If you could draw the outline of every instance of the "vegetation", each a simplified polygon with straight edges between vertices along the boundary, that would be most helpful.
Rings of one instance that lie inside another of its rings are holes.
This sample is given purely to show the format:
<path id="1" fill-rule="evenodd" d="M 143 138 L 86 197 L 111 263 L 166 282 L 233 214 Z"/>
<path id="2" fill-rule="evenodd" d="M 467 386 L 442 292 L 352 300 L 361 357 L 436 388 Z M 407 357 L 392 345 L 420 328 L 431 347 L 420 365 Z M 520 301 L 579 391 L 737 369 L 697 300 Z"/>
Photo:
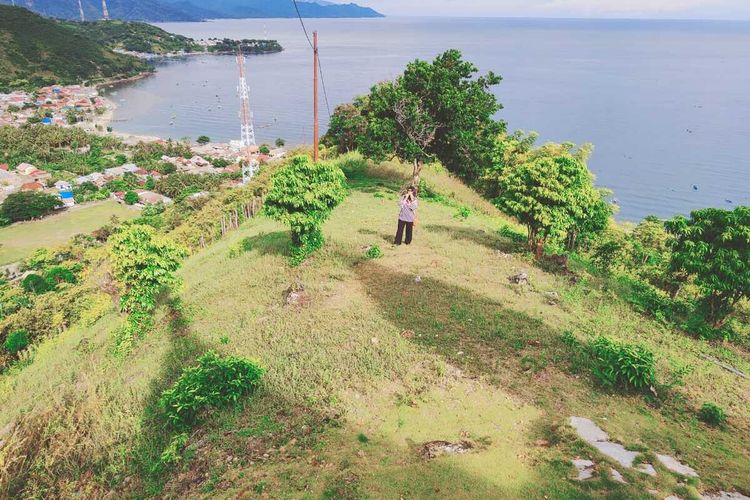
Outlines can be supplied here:
<path id="1" fill-rule="evenodd" d="M 220 409 L 232 405 L 236 405 L 241 397 L 253 391 L 259 383 L 264 371 L 253 363 L 245 359 L 234 357 L 220 357 L 214 351 L 210 351 L 198 359 L 198 365 L 184 370 L 177 382 L 169 389 L 163 392 L 159 403 L 171 425 L 178 429 L 188 428 L 195 424 L 201 410 L 208 408 Z"/>
<path id="2" fill-rule="evenodd" d="M 134 52 L 156 54 L 165 54 L 179 52 L 200 52 L 204 49 L 192 39 L 181 35 L 173 34 L 147 23 L 113 20 L 111 21 L 79 22 L 61 22 L 62 25 L 81 36 L 94 41 L 100 45 L 112 49 L 116 49 Z"/>
<path id="3" fill-rule="evenodd" d="M 620 343 L 605 337 L 600 336 L 593 340 L 590 347 L 594 358 L 594 375 L 604 385 L 611 388 L 619 387 L 630 388 L 638 390 L 652 390 L 656 383 L 654 357 L 653 353 L 643 346 Z"/>
<path id="4" fill-rule="evenodd" d="M 727 421 L 727 416 L 723 409 L 712 403 L 704 403 L 699 412 L 699 418 L 710 425 L 722 427 L 726 425 Z"/>
<path id="5" fill-rule="evenodd" d="M 690 219 L 678 216 L 667 224 L 667 230 L 675 237 L 671 244 L 672 250 L 670 266 L 672 272 L 694 276 L 694 280 L 700 291 L 700 308 L 705 318 L 716 329 L 721 328 L 740 300 L 750 298 L 750 207 L 743 206 L 731 211 L 719 209 L 706 209 L 693 212 Z"/>
<path id="6" fill-rule="evenodd" d="M 266 213 L 273 218 L 291 227 L 292 253 L 291 261 L 293 265 L 298 265 L 308 256 L 322 247 L 324 242 L 322 231 L 322 225 L 328 218 L 334 209 L 346 196 L 345 176 L 336 164 L 326 162 L 314 163 L 306 156 L 298 156 L 292 160 L 288 166 L 278 172 L 272 179 L 272 186 L 265 202 Z"/>
<path id="7" fill-rule="evenodd" d="M 12 355 L 15 355 L 27 348 L 29 344 L 29 337 L 27 332 L 23 330 L 18 330 L 9 334 L 6 338 L 3 344 L 4 349 Z"/>
<path id="8" fill-rule="evenodd" d="M 58 208 L 62 206 L 62 202 L 58 196 L 36 191 L 19 191 L 11 194 L 5 199 L 0 207 L 0 215 L 12 222 L 24 221 L 43 217 L 49 214 Z"/>
<path id="9" fill-rule="evenodd" d="M 332 126 L 323 142 L 338 146 L 343 151 L 353 150 L 354 144 L 364 154 L 377 160 L 395 157 L 414 163 L 412 184 L 418 186 L 422 167 L 426 161 L 439 161 L 450 171 L 469 181 L 477 179 L 490 159 L 496 136 L 505 129 L 504 123 L 494 121 L 493 115 L 502 108 L 489 88 L 500 83 L 501 78 L 493 73 L 476 77 L 477 69 L 473 64 L 463 60 L 460 51 L 450 49 L 430 63 L 418 60 L 409 64 L 404 73 L 394 81 L 381 83 L 372 88 L 368 96 L 355 99 L 354 104 L 337 108 L 332 121 Z"/>
<path id="10" fill-rule="evenodd" d="M 265 40 L 251 39 L 233 40 L 224 38 L 219 40 L 213 40 L 213 45 L 208 45 L 207 50 L 214 53 L 233 54 L 241 47 L 244 54 L 264 54 L 280 52 L 284 49 L 276 40 Z"/>
<path id="11" fill-rule="evenodd" d="M 202 135 L 198 137 L 196 141 L 198 144 L 203 145 L 210 143 L 211 141 L 210 137 L 203 135 Z"/>
<path id="12" fill-rule="evenodd" d="M 0 91 L 18 88 L 28 88 L 51 84 L 71 84 L 101 79 L 127 77 L 149 70 L 147 64 L 134 57 L 115 53 L 91 39 L 81 35 L 59 23 L 32 13 L 24 8 L 0 5 L 0 35 L 3 39 L 0 49 Z"/>

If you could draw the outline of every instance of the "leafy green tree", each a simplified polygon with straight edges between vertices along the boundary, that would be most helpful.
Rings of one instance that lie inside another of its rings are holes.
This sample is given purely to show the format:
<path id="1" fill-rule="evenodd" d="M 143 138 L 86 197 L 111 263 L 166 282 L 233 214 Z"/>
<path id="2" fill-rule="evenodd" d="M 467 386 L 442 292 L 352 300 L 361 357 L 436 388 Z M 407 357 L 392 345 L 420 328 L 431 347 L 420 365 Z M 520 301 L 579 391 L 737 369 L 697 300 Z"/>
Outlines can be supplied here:
<path id="1" fill-rule="evenodd" d="M 29 220 L 47 215 L 63 205 L 58 196 L 36 191 L 20 191 L 9 195 L 0 207 L 0 215 L 5 218 L 13 222 Z"/>
<path id="2" fill-rule="evenodd" d="M 151 190 L 155 189 L 155 182 L 153 177 L 152 176 L 148 176 L 144 184 L 144 188 L 147 190 Z"/>
<path id="3" fill-rule="evenodd" d="M 129 192 L 126 192 L 123 199 L 126 204 L 129 205 L 133 205 L 139 202 L 140 200 L 139 196 L 136 192 L 132 191 L 127 191 Z"/>
<path id="4" fill-rule="evenodd" d="M 372 88 L 369 96 L 355 100 L 354 109 L 342 108 L 340 115 L 343 133 L 334 128 L 332 139 L 357 135 L 356 145 L 362 153 L 377 160 L 395 157 L 414 163 L 412 185 L 418 185 L 424 162 L 438 160 L 449 170 L 470 181 L 476 180 L 490 161 L 496 138 L 505 128 L 505 124 L 492 118 L 502 107 L 489 89 L 500 83 L 501 78 L 491 72 L 483 76 L 477 76 L 477 66 L 463 60 L 459 50 L 450 50 L 438 56 L 432 63 L 419 60 L 410 63 L 403 74 L 394 81 L 381 83 Z M 357 109 L 367 125 L 361 133 Z M 338 146 L 347 149 L 352 145 L 342 139 Z"/>
<path id="5" fill-rule="evenodd" d="M 586 218 L 596 204 L 601 203 L 601 197 L 593 187 L 593 176 L 585 165 L 570 155 L 561 155 L 552 157 L 542 156 L 514 168 L 508 168 L 500 178 L 501 195 L 494 201 L 498 207 L 513 215 L 527 228 L 528 244 L 538 257 L 542 256 L 544 242 L 549 239 L 561 237 L 571 231 L 579 231 L 587 222 Z"/>
<path id="6" fill-rule="evenodd" d="M 198 144 L 203 145 L 210 143 L 211 141 L 210 137 L 209 137 L 205 135 L 202 135 L 198 137 L 196 141 Z"/>
<path id="7" fill-rule="evenodd" d="M 275 144 L 277 148 L 281 148 L 285 146 L 286 142 L 283 138 L 277 138 L 275 142 Z"/>
<path id="8" fill-rule="evenodd" d="M 259 150 L 260 154 L 267 155 L 271 152 L 270 147 L 266 144 L 264 144 L 260 146 Z"/>
<path id="9" fill-rule="evenodd" d="M 22 280 L 21 285 L 24 290 L 29 293 L 42 294 L 51 291 L 55 288 L 55 284 L 51 283 L 40 275 L 31 273 Z"/>
<path id="10" fill-rule="evenodd" d="M 6 338 L 3 344 L 4 349 L 11 354 L 15 355 L 27 348 L 29 346 L 30 342 L 29 336 L 27 332 L 23 330 L 18 330 L 10 333 Z"/>
<path id="11" fill-rule="evenodd" d="M 741 299 L 750 297 L 750 206 L 741 206 L 732 211 L 712 208 L 694 211 L 688 219 L 679 215 L 666 223 L 666 228 L 675 238 L 671 245 L 672 251 L 670 268 L 675 272 L 684 272 L 694 276 L 695 284 L 699 287 L 701 294 L 700 306 L 706 320 L 715 328 L 721 328 L 734 310 L 736 305 Z"/>
<path id="12" fill-rule="evenodd" d="M 265 211 L 271 217 L 283 223 L 290 224 L 293 248 L 292 263 L 299 264 L 307 256 L 322 247 L 324 241 L 321 228 L 333 210 L 346 196 L 346 178 L 340 168 L 333 163 L 325 162 L 313 163 L 308 156 L 298 156 L 293 158 L 290 164 L 276 173 L 272 179 L 271 188 L 265 202 Z"/>
<path id="13" fill-rule="evenodd" d="M 357 149 L 359 138 L 366 134 L 367 128 L 367 121 L 362 115 L 362 110 L 366 102 L 366 97 L 357 97 L 354 104 L 350 103 L 342 104 L 336 107 L 330 121 L 328 130 L 322 140 L 322 143 L 327 146 L 337 146 L 339 153 L 351 152 Z"/>

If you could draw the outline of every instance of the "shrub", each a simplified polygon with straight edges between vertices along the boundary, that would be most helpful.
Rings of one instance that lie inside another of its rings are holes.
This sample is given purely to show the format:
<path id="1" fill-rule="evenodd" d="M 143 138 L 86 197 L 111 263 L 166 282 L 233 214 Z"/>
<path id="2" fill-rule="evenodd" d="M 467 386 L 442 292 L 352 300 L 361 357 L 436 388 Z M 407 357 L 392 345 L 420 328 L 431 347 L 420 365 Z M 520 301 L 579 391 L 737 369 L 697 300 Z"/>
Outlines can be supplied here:
<path id="1" fill-rule="evenodd" d="M 503 224 L 498 231 L 498 234 L 503 237 L 507 238 L 514 242 L 519 243 L 526 243 L 527 239 L 527 236 L 520 232 L 516 230 L 508 224 Z"/>
<path id="2" fill-rule="evenodd" d="M 462 207 L 459 207 L 454 215 L 454 218 L 459 219 L 466 219 L 472 214 L 471 209 L 465 206 L 460 206 Z"/>
<path id="3" fill-rule="evenodd" d="M 379 246 L 376 245 L 371 247 L 366 251 L 366 256 L 370 259 L 377 259 L 383 257 L 383 253 L 379 247 Z"/>
<path id="4" fill-rule="evenodd" d="M 22 288 L 28 293 L 41 294 L 45 293 L 54 289 L 54 285 L 47 281 L 41 276 L 37 274 L 30 274 L 24 278 L 21 283 Z"/>
<path id="5" fill-rule="evenodd" d="M 5 340 L 3 346 L 10 354 L 15 355 L 21 351 L 28 347 L 30 342 L 28 333 L 23 330 L 18 330 L 9 334 Z"/>
<path id="6" fill-rule="evenodd" d="M 196 141 L 198 144 L 203 145 L 207 144 L 211 142 L 211 140 L 208 136 L 204 135 L 202 135 L 198 137 Z"/>
<path id="7" fill-rule="evenodd" d="M 126 204 L 129 205 L 133 205 L 139 202 L 141 200 L 140 199 L 137 193 L 133 191 L 129 191 L 127 192 L 126 192 L 123 199 Z"/>
<path id="8" fill-rule="evenodd" d="M 292 159 L 291 163 L 273 176 L 271 189 L 266 199 L 265 210 L 269 216 L 279 221 L 290 225 L 292 238 L 291 265 L 298 265 L 309 255 L 322 247 L 324 240 L 321 228 L 323 222 L 327 220 L 333 210 L 346 196 L 346 179 L 341 169 L 334 164 L 326 162 L 313 163 L 308 156 L 298 156 Z"/>
<path id="9" fill-rule="evenodd" d="M 275 142 L 275 144 L 277 148 L 281 148 L 285 146 L 286 142 L 283 138 L 277 138 Z"/>
<path id="10" fill-rule="evenodd" d="M 262 144 L 259 149 L 259 153 L 264 155 L 268 155 L 270 152 L 271 151 L 269 146 L 265 144 Z"/>
<path id="11" fill-rule="evenodd" d="M 725 426 L 728 417 L 722 408 L 713 403 L 708 402 L 704 403 L 698 414 L 700 420 L 710 425 L 717 426 Z"/>
<path id="12" fill-rule="evenodd" d="M 214 351 L 210 351 L 198 359 L 198 365 L 185 369 L 180 377 L 172 387 L 162 393 L 159 403 L 170 423 L 177 428 L 185 428 L 195 423 L 200 411 L 207 408 L 220 408 L 236 404 L 239 398 L 252 392 L 259 384 L 264 370 L 249 360 L 235 357 L 219 357 Z"/>
<path id="13" fill-rule="evenodd" d="M 612 388 L 617 386 L 630 389 L 640 390 L 651 389 L 656 382 L 653 353 L 644 346 L 616 342 L 603 336 L 599 336 L 591 342 L 590 347 L 594 359 L 593 374 L 604 386 Z"/>
<path id="14" fill-rule="evenodd" d="M 76 277 L 74 273 L 70 270 L 64 267 L 60 266 L 56 266 L 49 269 L 45 274 L 45 279 L 53 288 L 56 284 L 63 283 L 76 283 Z"/>

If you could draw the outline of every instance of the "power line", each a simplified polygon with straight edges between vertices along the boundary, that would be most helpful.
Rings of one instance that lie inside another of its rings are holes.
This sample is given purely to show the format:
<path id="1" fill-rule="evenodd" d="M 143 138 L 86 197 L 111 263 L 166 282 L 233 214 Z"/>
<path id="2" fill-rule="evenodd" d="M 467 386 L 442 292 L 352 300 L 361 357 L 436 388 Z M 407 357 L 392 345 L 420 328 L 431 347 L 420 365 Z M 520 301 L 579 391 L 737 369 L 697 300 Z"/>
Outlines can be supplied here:
<path id="1" fill-rule="evenodd" d="M 327 113 L 330 121 L 331 114 L 328 96 L 326 87 L 322 64 L 318 53 L 314 56 L 317 58 L 319 71 Z M 297 0 L 292 0 L 299 20 L 305 36 L 311 49 L 315 50 L 314 47 L 305 24 L 298 5 Z"/>

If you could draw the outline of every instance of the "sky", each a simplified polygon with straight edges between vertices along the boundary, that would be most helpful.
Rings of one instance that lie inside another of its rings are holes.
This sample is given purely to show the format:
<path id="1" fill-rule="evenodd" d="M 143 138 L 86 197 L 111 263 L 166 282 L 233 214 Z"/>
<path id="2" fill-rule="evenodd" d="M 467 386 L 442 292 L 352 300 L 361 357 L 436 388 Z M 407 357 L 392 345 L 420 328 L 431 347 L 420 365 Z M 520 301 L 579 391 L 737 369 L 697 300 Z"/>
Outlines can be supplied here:
<path id="1" fill-rule="evenodd" d="M 359 4 L 374 8 L 387 15 L 426 16 L 483 16 L 506 17 L 563 17 L 586 18 L 594 17 L 617 18 L 696 19 L 723 19 L 746 20 L 750 19 L 750 0 L 359 0 Z"/>

